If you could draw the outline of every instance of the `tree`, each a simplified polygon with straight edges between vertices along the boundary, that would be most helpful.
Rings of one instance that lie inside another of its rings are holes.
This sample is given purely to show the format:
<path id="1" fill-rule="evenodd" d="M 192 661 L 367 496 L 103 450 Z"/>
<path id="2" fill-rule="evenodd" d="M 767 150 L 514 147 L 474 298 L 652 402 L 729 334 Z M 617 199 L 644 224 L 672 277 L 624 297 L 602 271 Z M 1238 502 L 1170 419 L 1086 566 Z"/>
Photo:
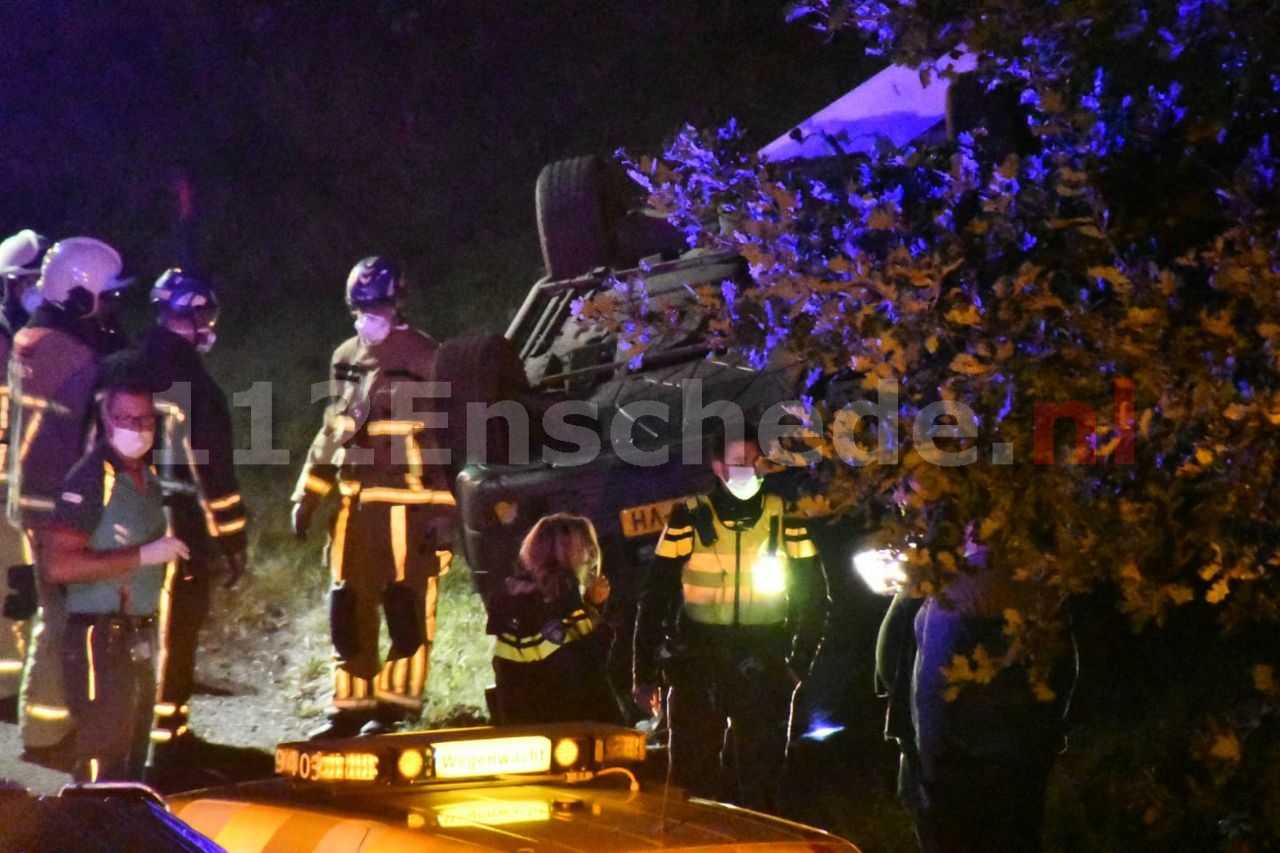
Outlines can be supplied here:
<path id="1" fill-rule="evenodd" d="M 883 507 L 885 546 L 906 549 L 911 586 L 919 593 L 942 593 L 957 576 L 983 563 L 1034 585 L 1039 604 L 1005 615 L 1014 642 L 1003 661 L 958 661 L 952 677 L 979 680 L 1015 660 L 1030 666 L 1032 687 L 1045 692 L 1043 652 L 1060 640 L 1046 615 L 1071 598 L 1107 589 L 1136 631 L 1204 619 L 1216 641 L 1280 623 L 1280 443 L 1280 196 L 1271 133 L 1280 103 L 1280 16 L 1270 3 L 1136 0 L 1042 4 L 987 0 L 964 5 L 818 0 L 793 5 L 792 15 L 836 36 L 854 34 L 890 60 L 953 78 L 949 59 L 962 49 L 977 54 L 977 71 L 963 84 L 996 109 L 944 143 L 832 159 L 819 167 L 763 161 L 746 150 L 737 127 L 683 130 L 661 158 L 627 159 L 633 175 L 695 246 L 736 249 L 747 261 L 751 283 L 704 294 L 714 336 L 763 360 L 785 351 L 812 366 L 805 421 L 824 441 L 811 508 Z M 1275 647 L 1248 645 L 1232 665 L 1248 673 L 1248 689 L 1204 706 L 1188 748 L 1195 766 L 1129 803 L 1141 811 L 1148 838 L 1196 827 L 1280 836 L 1280 780 L 1264 769 L 1279 755 Z M 838 414 L 852 388 L 876 405 L 885 424 Z M 1156 805 L 1181 796 L 1195 805 L 1181 824 Z M 627 312 L 636 302 L 610 295 L 598 310 Z M 992 133 L 1003 108 L 1016 133 Z"/>

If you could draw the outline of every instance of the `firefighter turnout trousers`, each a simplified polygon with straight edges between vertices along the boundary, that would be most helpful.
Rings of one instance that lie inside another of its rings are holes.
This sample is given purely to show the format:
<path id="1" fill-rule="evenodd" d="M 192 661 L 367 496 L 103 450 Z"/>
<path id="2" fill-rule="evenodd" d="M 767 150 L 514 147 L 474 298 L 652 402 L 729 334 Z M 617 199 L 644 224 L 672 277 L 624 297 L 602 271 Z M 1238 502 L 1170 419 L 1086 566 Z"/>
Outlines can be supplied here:
<path id="1" fill-rule="evenodd" d="M 62 670 L 62 643 L 66 622 L 66 605 L 64 588 L 45 580 L 41 569 L 46 563 L 47 546 L 46 531 L 34 530 L 27 532 L 34 551 L 38 597 L 41 606 L 33 625 L 27 666 L 23 676 L 20 700 L 20 735 L 24 747 L 37 749 L 55 746 L 72 734 L 75 726 L 65 698 Z"/>
<path id="2" fill-rule="evenodd" d="M 19 693 L 27 650 L 34 618 L 11 619 L 0 614 L 0 700 L 16 699 Z M 0 601 L 10 594 L 7 585 L 7 569 L 11 566 L 31 563 L 30 549 L 22 532 L 0 519 Z"/>
<path id="3" fill-rule="evenodd" d="M 418 714 L 422 707 L 431 646 L 435 636 L 438 576 L 452 555 L 436 548 L 427 524 L 442 508 L 427 504 L 390 503 L 361 497 L 357 483 L 341 483 L 341 504 L 332 521 L 328 557 L 333 583 L 330 612 L 335 655 L 333 709 L 371 717 L 379 711 L 402 717 Z M 378 644 L 385 611 L 392 644 L 388 659 L 383 663 Z"/>
<path id="4" fill-rule="evenodd" d="M 214 569 L 208 554 L 192 552 L 192 560 L 178 560 L 166 577 L 160 625 L 163 632 L 159 668 L 161 675 L 158 699 L 155 705 L 155 725 L 150 738 L 158 747 L 186 734 L 189 728 L 190 710 L 189 703 L 195 687 L 195 665 L 200 630 L 209 615 L 211 602 L 211 575 Z"/>
<path id="5" fill-rule="evenodd" d="M 195 672 L 199 634 L 211 610 L 213 576 L 217 569 L 217 541 L 207 532 L 205 515 L 200 502 L 193 496 L 180 495 L 169 499 L 173 534 L 189 545 L 190 559 L 174 561 L 167 572 L 161 604 L 159 625 L 161 645 L 158 661 L 159 678 L 158 699 L 155 705 L 155 722 L 151 738 L 158 749 L 188 733 L 190 714 L 190 702 L 195 686 Z"/>

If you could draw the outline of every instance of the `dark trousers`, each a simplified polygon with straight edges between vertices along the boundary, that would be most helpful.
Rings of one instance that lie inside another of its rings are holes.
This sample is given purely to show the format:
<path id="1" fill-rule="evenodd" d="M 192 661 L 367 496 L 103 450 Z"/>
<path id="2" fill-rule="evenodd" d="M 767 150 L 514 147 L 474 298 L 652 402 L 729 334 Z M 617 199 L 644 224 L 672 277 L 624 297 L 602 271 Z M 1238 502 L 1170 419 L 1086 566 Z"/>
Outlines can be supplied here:
<path id="1" fill-rule="evenodd" d="M 62 644 L 62 672 L 67 702 L 76 725 L 74 778 L 78 781 L 142 780 L 146 761 L 156 684 L 155 667 L 156 632 L 153 621 L 140 625 L 136 619 L 105 617 L 90 618 L 69 613 Z"/>
<path id="2" fill-rule="evenodd" d="M 1040 850 L 1047 782 L 1053 763 L 1052 756 L 1045 755 L 1024 761 L 1003 761 L 978 758 L 957 751 L 934 759 L 930 778 L 920 780 L 920 803 L 916 812 L 918 840 L 924 853 L 1035 853 Z"/>
<path id="3" fill-rule="evenodd" d="M 1007 648 L 1003 618 L 968 617 L 928 600 L 915 618 L 918 650 L 914 668 L 912 701 L 920 770 L 920 804 L 916 815 L 921 848 L 931 852 L 1035 853 L 1040 850 L 1047 780 L 1063 741 L 1062 717 L 1070 686 L 1057 671 L 1050 677 L 1057 698 L 1050 702 L 1038 701 L 1029 689 L 1026 672 L 1017 666 L 1003 669 L 988 683 L 966 685 L 950 699 L 944 671 L 956 655 L 970 655 L 979 646 L 998 658 Z"/>
<path id="4" fill-rule="evenodd" d="M 493 663 L 497 701 L 498 724 L 508 725 L 587 721 L 619 725 L 625 724 L 621 707 L 609 681 L 606 670 L 609 642 L 607 628 L 601 627 L 586 637 L 566 644 L 543 660 L 532 662 L 516 662 L 495 657 Z"/>
<path id="5" fill-rule="evenodd" d="M 792 703 L 796 685 L 781 657 L 737 656 L 724 652 L 693 653 L 673 678 L 666 703 L 670 729 L 669 757 L 673 781 L 694 795 L 728 801 L 759 811 L 776 813 L 787 750 Z"/>

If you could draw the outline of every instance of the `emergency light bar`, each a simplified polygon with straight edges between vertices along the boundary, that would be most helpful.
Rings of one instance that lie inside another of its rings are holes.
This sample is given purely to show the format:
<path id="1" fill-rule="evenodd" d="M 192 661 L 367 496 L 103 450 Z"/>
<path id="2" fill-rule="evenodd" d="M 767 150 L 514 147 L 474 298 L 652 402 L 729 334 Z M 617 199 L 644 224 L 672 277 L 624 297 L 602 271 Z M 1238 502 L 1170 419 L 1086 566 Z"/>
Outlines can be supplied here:
<path id="1" fill-rule="evenodd" d="M 482 727 L 331 740 L 283 743 L 275 751 L 275 774 L 310 783 L 352 783 L 425 784 L 534 775 L 563 774 L 573 781 L 585 781 L 606 768 L 638 763 L 645 758 L 645 735 L 630 728 L 590 723 L 568 723 L 533 727 Z"/>

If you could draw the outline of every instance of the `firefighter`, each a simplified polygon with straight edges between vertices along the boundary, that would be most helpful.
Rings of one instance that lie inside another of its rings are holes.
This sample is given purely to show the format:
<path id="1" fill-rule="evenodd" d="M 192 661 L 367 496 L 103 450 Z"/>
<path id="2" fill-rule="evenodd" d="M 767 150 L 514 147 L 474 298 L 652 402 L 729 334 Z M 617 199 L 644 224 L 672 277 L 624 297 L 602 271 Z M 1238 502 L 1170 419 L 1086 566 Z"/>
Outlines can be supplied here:
<path id="1" fill-rule="evenodd" d="M 601 569 L 601 554 L 594 525 L 584 517 L 560 513 L 541 518 L 524 538 L 519 553 L 519 567 L 492 602 L 488 631 L 496 636 L 493 660 L 498 724 L 536 724 L 586 720 L 620 725 L 625 722 L 606 670 L 613 634 L 602 613 L 611 588 Z"/>
<path id="2" fill-rule="evenodd" d="M 24 759 L 40 763 L 59 762 L 65 755 L 73 725 L 64 701 L 60 671 L 60 644 L 65 622 L 65 592 L 44 577 L 48 530 L 65 475 L 84 452 L 96 369 L 101 358 L 120 343 L 114 313 L 116 298 L 128 281 L 121 280 L 122 259 L 112 247 L 91 237 L 73 237 L 56 242 L 45 254 L 37 287 L 42 301 L 23 328 L 16 333 L 9 368 L 12 418 L 10 428 L 14 450 L 9 459 L 8 519 L 26 533 L 33 549 L 40 613 L 28 652 L 19 710 Z"/>
<path id="3" fill-rule="evenodd" d="M 694 795 L 727 800 L 762 811 L 777 811 L 778 786 L 786 755 L 792 699 L 820 644 L 829 599 L 826 577 L 803 520 L 787 516 L 781 498 L 763 491 L 761 452 L 753 431 L 745 426 L 738 437 L 717 429 L 709 439 L 712 467 L 719 481 L 711 492 L 675 506 L 661 536 L 640 597 L 633 653 L 634 700 L 642 709 L 656 712 L 660 704 L 657 686 L 660 671 L 669 686 L 666 705 L 670 731 L 669 761 L 673 780 Z"/>
<path id="4" fill-rule="evenodd" d="M 189 556 L 183 541 L 168 535 L 161 484 L 145 458 L 153 446 L 156 423 L 151 382 L 143 357 L 127 350 L 105 360 L 98 399 L 102 430 L 94 446 L 67 474 L 46 532 L 47 562 L 41 566 L 46 582 L 65 585 L 67 613 L 62 646 L 63 680 L 67 703 L 76 722 L 73 777 L 82 782 L 113 780 L 142 781 L 156 690 L 156 615 L 167 563 Z"/>
<path id="5" fill-rule="evenodd" d="M 316 738 L 388 731 L 420 713 L 434 631 L 438 576 L 448 565 L 457 506 L 447 484 L 442 450 L 431 445 L 427 413 L 432 410 L 430 379 L 437 346 L 430 336 L 407 325 L 402 315 L 407 286 L 398 268 L 384 257 L 372 256 L 357 262 L 347 278 L 346 297 L 357 334 L 339 346 L 331 359 L 330 403 L 294 490 L 293 534 L 304 539 L 320 500 L 336 489 L 338 501 L 326 550 L 333 583 L 329 596 L 331 632 L 335 654 L 333 699 L 327 723 L 311 734 Z M 384 663 L 379 656 L 380 610 L 384 612 L 391 646 Z"/>
<path id="6" fill-rule="evenodd" d="M 5 523 L 0 525 L 0 571 L 4 572 L 0 593 L 4 606 L 0 618 L 0 719 L 16 723 L 18 718 L 18 697 L 26 652 L 30 637 L 30 621 L 37 607 L 33 572 L 30 562 L 30 551 L 22 531 Z M 10 396 L 7 381 L 7 366 L 11 352 L 14 333 L 25 324 L 38 297 L 38 291 L 34 286 L 39 276 L 39 261 L 49 243 L 44 237 L 28 228 L 0 242 L 0 275 L 4 284 L 3 304 L 0 308 L 0 364 L 5 365 L 6 377 L 0 388 L 0 503 L 7 497 L 7 463 Z"/>
<path id="7" fill-rule="evenodd" d="M 233 463 L 233 435 L 231 414 L 226 395 L 208 371 L 201 356 L 213 347 L 220 305 L 215 290 L 203 277 L 174 267 L 158 277 L 149 296 L 157 322 L 143 337 L 139 346 L 155 378 L 158 410 L 162 413 L 161 444 L 166 452 L 157 461 L 174 535 L 187 544 L 191 556 L 177 565 L 166 582 L 159 694 L 152 737 L 154 770 L 161 774 L 186 762 L 199 741 L 188 727 L 199 631 L 210 611 L 211 576 L 223 571 L 227 588 L 234 585 L 246 570 L 247 517 Z"/>

